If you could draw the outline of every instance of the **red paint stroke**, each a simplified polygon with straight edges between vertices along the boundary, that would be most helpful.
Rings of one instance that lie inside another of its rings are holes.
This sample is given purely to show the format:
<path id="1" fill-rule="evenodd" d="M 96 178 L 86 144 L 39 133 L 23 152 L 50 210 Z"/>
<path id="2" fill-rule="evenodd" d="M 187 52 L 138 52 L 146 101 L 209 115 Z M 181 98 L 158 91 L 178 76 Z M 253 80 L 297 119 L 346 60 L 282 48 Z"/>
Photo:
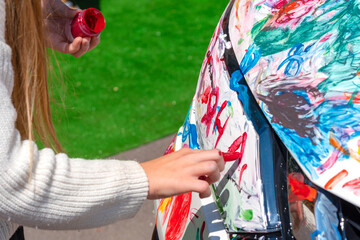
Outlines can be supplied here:
<path id="1" fill-rule="evenodd" d="M 172 208 L 170 208 L 172 200 L 171 201 L 167 207 L 166 207 L 164 212 L 162 225 L 164 226 L 165 223 L 169 213 L 170 213 L 170 209 Z"/>
<path id="2" fill-rule="evenodd" d="M 194 217 L 199 218 L 199 216 L 195 213 L 198 212 L 198 209 L 194 208 L 192 210 L 191 208 L 190 216 L 190 220 L 194 225 L 195 227 L 196 225 L 193 220 Z M 195 211 L 195 212 L 192 211 L 196 210 Z"/>
<path id="3" fill-rule="evenodd" d="M 315 6 L 316 1 L 301 0 L 297 0 L 292 2 L 283 8 L 278 12 L 278 17 L 276 20 L 277 23 L 285 23 L 289 22 L 294 19 L 299 19 L 311 11 Z"/>
<path id="4" fill-rule="evenodd" d="M 190 207 L 191 205 L 192 193 L 185 193 L 187 194 L 183 194 L 175 196 L 173 201 L 173 205 L 169 218 L 165 234 L 165 239 L 168 240 L 179 240 L 183 234 L 186 227 L 187 220 L 189 215 Z"/>
<path id="5" fill-rule="evenodd" d="M 325 163 L 324 163 L 316 169 L 318 170 L 320 174 L 324 173 L 324 172 L 332 167 L 333 167 L 333 166 L 336 162 L 338 158 L 340 151 L 338 150 L 336 150 L 332 152 L 331 156 L 327 159 Z"/>
<path id="6" fill-rule="evenodd" d="M 247 138 L 247 134 L 248 133 L 244 132 L 243 135 L 239 136 L 231 145 L 228 149 L 228 152 L 222 152 L 225 162 L 232 161 L 239 159 L 241 160 L 243 156 L 245 148 Z M 240 152 L 235 152 L 240 148 L 241 146 Z M 240 165 L 240 160 L 239 163 Z"/>
<path id="7" fill-rule="evenodd" d="M 279 10 L 269 21 L 270 23 L 274 23 L 275 27 L 277 25 L 290 25 L 290 27 L 294 27 L 301 21 L 303 17 L 315 9 L 317 2 L 322 1 L 320 0 L 296 0 L 289 3 L 285 6 L 279 9 Z M 280 3 L 279 6 L 280 6 L 284 3 Z"/>
<path id="8" fill-rule="evenodd" d="M 157 210 L 156 218 L 156 222 L 157 224 L 157 220 L 159 212 L 162 212 L 163 214 L 162 225 L 163 227 L 165 223 L 171 208 L 171 206 L 170 208 L 173 199 L 171 196 L 170 198 L 160 199 L 159 206 Z"/>
<path id="9" fill-rule="evenodd" d="M 267 0 L 262 0 L 264 1 L 258 2 L 255 6 L 255 7 L 259 6 L 265 3 L 266 1 Z"/>
<path id="10" fill-rule="evenodd" d="M 335 186 L 336 185 L 349 174 L 348 173 L 345 169 L 341 171 L 333 177 L 326 183 L 324 187 L 326 190 L 330 190 L 334 188 Z"/>
<path id="11" fill-rule="evenodd" d="M 219 111 L 218 111 L 217 115 L 215 119 L 215 123 L 213 129 L 213 134 L 215 130 L 215 126 L 217 129 L 219 134 L 218 135 L 216 143 L 214 148 L 216 148 L 220 139 L 221 138 L 223 134 L 228 121 L 230 117 L 229 115 L 225 122 L 223 126 L 221 126 L 221 123 L 220 116 L 223 111 L 227 105 L 228 102 L 225 100 L 221 106 Z"/>
<path id="12" fill-rule="evenodd" d="M 332 35 L 333 34 L 327 34 L 318 42 L 324 42 L 328 40 Z"/>
<path id="13" fill-rule="evenodd" d="M 219 93 L 219 87 L 215 87 L 217 88 L 212 89 L 210 96 L 208 100 L 207 111 L 204 115 L 201 120 L 201 122 L 205 124 L 207 128 L 206 134 L 207 138 L 210 130 L 210 128 L 212 119 L 215 115 L 216 111 L 216 107 L 218 103 Z M 212 99 L 214 97 L 215 97 L 215 101 L 213 105 L 211 105 Z"/>
<path id="14" fill-rule="evenodd" d="M 280 0 L 276 2 L 273 6 L 273 8 L 278 9 L 280 9 L 284 7 L 288 4 L 289 0 Z"/>
<path id="15" fill-rule="evenodd" d="M 360 178 L 355 178 L 357 179 L 354 179 L 346 183 L 342 186 L 343 188 L 348 189 L 352 191 L 353 191 L 356 196 L 360 196 Z"/>
<path id="16" fill-rule="evenodd" d="M 201 97 L 201 103 L 207 103 L 209 99 L 209 95 L 211 90 L 211 88 L 209 85 L 205 90 Z"/>
<path id="17" fill-rule="evenodd" d="M 200 240 L 204 240 L 204 236 L 203 236 L 205 228 L 205 220 L 202 224 L 200 235 Z"/>
<path id="18" fill-rule="evenodd" d="M 211 62 L 212 58 L 212 56 L 210 52 L 208 52 L 207 64 L 209 64 Z"/>
<path id="19" fill-rule="evenodd" d="M 241 180 L 242 180 L 242 176 L 244 172 L 247 168 L 247 164 L 244 164 L 241 169 L 240 172 L 239 180 L 238 185 L 239 189 L 240 188 Z"/>
<path id="20" fill-rule="evenodd" d="M 165 152 L 164 155 L 166 155 L 175 151 L 175 147 L 174 146 L 177 135 L 176 134 L 168 147 Z"/>
<path id="21" fill-rule="evenodd" d="M 316 199 L 317 192 L 316 189 L 304 183 L 304 176 L 300 173 L 290 173 L 288 176 L 288 183 L 289 181 L 291 191 L 289 193 L 289 201 L 291 202 L 300 201 L 305 199 L 312 202 Z"/>

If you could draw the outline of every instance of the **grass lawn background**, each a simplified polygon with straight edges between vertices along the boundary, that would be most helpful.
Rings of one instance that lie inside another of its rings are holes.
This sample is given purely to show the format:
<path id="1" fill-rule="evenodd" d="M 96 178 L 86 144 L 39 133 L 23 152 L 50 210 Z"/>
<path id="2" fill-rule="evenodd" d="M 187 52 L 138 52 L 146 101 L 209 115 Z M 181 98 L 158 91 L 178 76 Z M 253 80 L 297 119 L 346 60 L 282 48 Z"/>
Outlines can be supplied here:
<path id="1" fill-rule="evenodd" d="M 228 2 L 224 0 L 185 0 L 181 1 L 165 0 L 139 0 L 135 1 L 123 0 L 101 0 L 101 9 L 106 19 L 106 27 L 101 36 L 101 43 L 97 48 L 78 59 L 71 56 L 56 54 L 63 73 L 64 85 L 54 84 L 56 89 L 54 95 L 55 102 L 52 106 L 54 117 L 54 122 L 59 138 L 70 157 L 98 158 L 105 157 L 152 141 L 176 132 L 183 122 L 195 91 L 199 72 L 211 37 L 219 19 Z M 61 97 L 65 107 L 58 103 Z"/>

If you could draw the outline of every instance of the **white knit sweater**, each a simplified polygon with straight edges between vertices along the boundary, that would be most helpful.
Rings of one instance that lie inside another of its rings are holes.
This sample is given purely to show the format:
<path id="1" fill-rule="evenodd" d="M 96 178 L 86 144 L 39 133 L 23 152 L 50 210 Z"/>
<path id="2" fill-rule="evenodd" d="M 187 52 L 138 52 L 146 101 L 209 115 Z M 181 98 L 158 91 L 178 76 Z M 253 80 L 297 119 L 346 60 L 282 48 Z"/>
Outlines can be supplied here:
<path id="1" fill-rule="evenodd" d="M 56 154 L 50 149 L 37 150 L 35 143 L 27 141 L 21 141 L 19 133 L 14 126 L 16 115 L 11 99 L 13 84 L 13 72 L 11 64 L 11 50 L 4 40 L 5 5 L 4 0 L 0 0 L 0 240 L 8 239 L 17 224 L 45 229 L 58 229 L 56 230 L 91 228 L 111 223 L 117 220 L 134 216 L 146 198 L 148 190 L 148 182 L 146 174 L 140 165 L 134 161 L 70 159 L 66 154 Z M 31 143 L 34 147 L 34 163 L 32 177 L 29 184 L 29 147 Z"/>

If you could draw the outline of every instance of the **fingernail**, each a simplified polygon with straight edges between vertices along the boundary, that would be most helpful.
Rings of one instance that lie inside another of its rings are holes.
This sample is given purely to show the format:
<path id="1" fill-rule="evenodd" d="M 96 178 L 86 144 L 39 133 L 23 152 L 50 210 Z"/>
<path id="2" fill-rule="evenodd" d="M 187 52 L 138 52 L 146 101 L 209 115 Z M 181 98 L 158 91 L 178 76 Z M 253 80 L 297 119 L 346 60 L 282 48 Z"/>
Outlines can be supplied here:
<path id="1" fill-rule="evenodd" d="M 201 176 L 200 175 L 199 180 L 205 180 L 207 178 L 205 176 Z"/>
<path id="2" fill-rule="evenodd" d="M 222 156 L 222 152 L 220 150 L 219 152 L 218 150 L 219 156 Z"/>

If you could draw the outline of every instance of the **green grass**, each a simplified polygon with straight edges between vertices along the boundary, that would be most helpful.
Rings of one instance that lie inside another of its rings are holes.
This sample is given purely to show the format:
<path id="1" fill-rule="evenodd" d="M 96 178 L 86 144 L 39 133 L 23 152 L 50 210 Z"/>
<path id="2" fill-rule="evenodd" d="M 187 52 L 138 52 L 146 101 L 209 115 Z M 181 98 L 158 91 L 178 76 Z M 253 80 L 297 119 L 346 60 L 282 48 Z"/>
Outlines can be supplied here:
<path id="1" fill-rule="evenodd" d="M 228 2 L 224 0 L 185 0 L 181 1 L 159 0 L 139 0 L 135 1 L 123 0 L 101 0 L 101 9 L 106 19 L 106 27 L 101 36 L 102 41 L 98 47 L 84 56 L 78 59 L 68 56 L 58 55 L 65 82 L 62 96 L 65 106 L 53 104 L 55 125 L 59 138 L 68 154 L 72 157 L 99 158 L 109 156 L 117 153 L 152 141 L 176 132 L 183 122 L 195 90 L 199 72 L 209 42 L 218 21 Z M 59 98 L 56 93 L 55 99 Z"/>

